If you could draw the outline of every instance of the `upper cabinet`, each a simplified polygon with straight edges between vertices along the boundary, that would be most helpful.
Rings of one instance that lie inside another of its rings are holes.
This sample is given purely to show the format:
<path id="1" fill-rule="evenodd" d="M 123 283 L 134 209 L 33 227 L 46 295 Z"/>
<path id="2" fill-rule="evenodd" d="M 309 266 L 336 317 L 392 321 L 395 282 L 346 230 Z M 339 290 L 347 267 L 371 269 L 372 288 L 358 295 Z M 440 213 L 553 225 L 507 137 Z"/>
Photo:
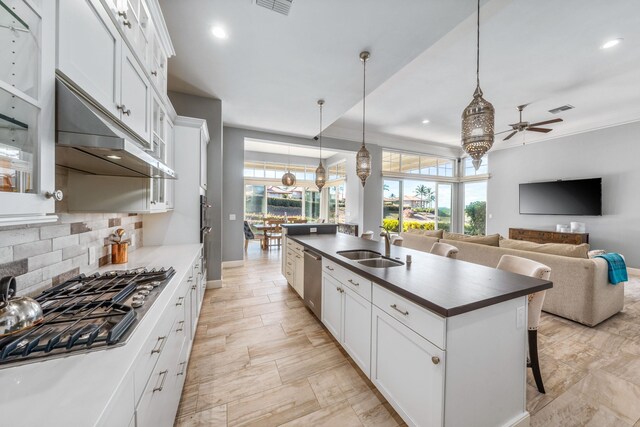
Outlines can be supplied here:
<path id="1" fill-rule="evenodd" d="M 32 222 L 56 221 L 55 215 L 46 218 L 45 214 L 54 212 L 55 177 L 54 158 L 54 63 L 55 41 L 55 2 L 35 2 L 28 0 L 0 0 L 0 226 Z"/>

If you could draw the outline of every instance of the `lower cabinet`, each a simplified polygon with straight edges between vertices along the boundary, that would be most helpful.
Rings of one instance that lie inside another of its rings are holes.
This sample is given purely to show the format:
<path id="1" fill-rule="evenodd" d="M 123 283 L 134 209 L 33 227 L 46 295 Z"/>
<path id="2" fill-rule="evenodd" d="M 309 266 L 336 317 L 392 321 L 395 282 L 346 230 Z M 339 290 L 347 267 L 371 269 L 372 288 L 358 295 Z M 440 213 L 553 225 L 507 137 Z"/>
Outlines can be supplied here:
<path id="1" fill-rule="evenodd" d="M 378 389 L 389 401 L 408 424 L 419 426 L 443 426 L 444 404 L 445 354 L 446 353 L 396 319 L 374 305 L 372 320 L 371 380 Z"/>
<path id="2" fill-rule="evenodd" d="M 371 303 L 365 299 L 349 287 L 343 284 L 330 275 L 324 272 L 322 280 L 322 305 L 321 320 L 361 369 L 369 376 L 370 372 L 371 340 Z"/>
<path id="3" fill-rule="evenodd" d="M 282 273 L 285 277 L 287 281 L 298 294 L 302 298 L 304 299 L 304 261 L 303 246 L 285 237 L 283 245 L 283 252 Z"/>

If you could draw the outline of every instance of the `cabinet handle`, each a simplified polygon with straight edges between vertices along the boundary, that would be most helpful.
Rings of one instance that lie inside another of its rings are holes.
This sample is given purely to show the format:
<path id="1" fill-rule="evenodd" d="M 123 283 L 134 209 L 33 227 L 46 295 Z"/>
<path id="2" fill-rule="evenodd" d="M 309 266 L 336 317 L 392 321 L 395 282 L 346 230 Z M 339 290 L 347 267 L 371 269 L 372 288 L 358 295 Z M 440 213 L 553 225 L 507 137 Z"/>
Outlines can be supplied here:
<path id="1" fill-rule="evenodd" d="M 162 337 L 158 337 L 157 344 L 158 344 L 156 348 L 154 348 L 151 352 L 151 354 L 158 353 L 160 353 L 162 350 L 165 339 L 166 341 L 166 336 L 160 336 Z"/>
<path id="2" fill-rule="evenodd" d="M 123 18 L 122 24 L 130 29 L 132 28 L 132 26 L 131 22 L 127 19 L 127 15 L 126 11 L 118 11 L 118 15 Z"/>
<path id="3" fill-rule="evenodd" d="M 127 18 L 127 12 L 125 11 L 118 11 L 118 16 L 119 16 L 126 20 Z"/>
<path id="4" fill-rule="evenodd" d="M 345 290 L 339 287 L 335 289 L 337 290 L 337 291 L 341 293 L 345 292 L 343 291 Z"/>
<path id="5" fill-rule="evenodd" d="M 184 321 L 180 321 L 181 322 L 177 322 L 179 323 L 177 324 L 181 326 L 174 332 L 179 332 L 184 330 L 184 323 L 185 323 Z"/>
<path id="6" fill-rule="evenodd" d="M 287 262 L 287 265 L 291 266 L 292 264 L 289 262 Z"/>
<path id="7" fill-rule="evenodd" d="M 300 259 L 301 257 L 298 255 L 296 255 L 296 258 Z"/>
<path id="8" fill-rule="evenodd" d="M 194 290 L 196 290 L 196 285 L 192 285 L 191 289 Z"/>
<path id="9" fill-rule="evenodd" d="M 359 283 L 352 280 L 353 279 L 348 279 L 348 282 L 356 286 L 359 286 Z"/>
<path id="10" fill-rule="evenodd" d="M 182 305 L 182 301 L 184 300 L 184 297 L 179 297 L 175 305 L 178 306 Z"/>
<path id="11" fill-rule="evenodd" d="M 335 271 L 333 270 L 335 269 L 330 266 L 326 266 L 327 269 L 331 271 Z"/>
<path id="12" fill-rule="evenodd" d="M 151 71 L 151 75 L 156 76 L 158 75 L 157 71 Z"/>
<path id="13" fill-rule="evenodd" d="M 177 376 L 184 375 L 186 366 L 186 361 L 182 362 L 178 365 L 182 367 L 181 371 L 177 374 Z"/>
<path id="14" fill-rule="evenodd" d="M 440 363 L 440 358 L 437 356 L 433 356 L 431 360 L 432 360 L 433 364 L 437 364 L 436 365 Z"/>
<path id="15" fill-rule="evenodd" d="M 123 104 L 121 105 L 116 105 L 117 109 L 121 110 L 124 115 L 130 116 L 131 112 L 131 110 L 126 108 L 127 107 Z"/>
<path id="16" fill-rule="evenodd" d="M 166 378 L 168 371 L 169 370 L 165 370 L 159 373 L 159 375 L 163 377 L 161 383 L 159 387 L 154 388 L 152 392 L 161 391 L 163 389 Z"/>
<path id="17" fill-rule="evenodd" d="M 404 311 L 398 308 L 396 304 L 393 304 L 389 306 L 405 316 L 408 316 L 409 314 L 409 312 L 408 311 Z"/>
<path id="18" fill-rule="evenodd" d="M 63 192 L 60 190 L 56 190 L 52 192 L 46 192 L 45 195 L 46 198 L 49 199 L 53 198 L 56 201 L 62 201 L 64 196 Z"/>

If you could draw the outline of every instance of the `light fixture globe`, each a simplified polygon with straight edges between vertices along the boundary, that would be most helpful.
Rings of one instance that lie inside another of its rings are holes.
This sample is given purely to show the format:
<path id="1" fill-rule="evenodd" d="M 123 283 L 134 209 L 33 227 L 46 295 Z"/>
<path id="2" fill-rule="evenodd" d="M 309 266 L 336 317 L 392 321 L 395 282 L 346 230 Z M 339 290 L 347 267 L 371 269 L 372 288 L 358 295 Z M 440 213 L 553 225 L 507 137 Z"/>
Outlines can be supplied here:
<path id="1" fill-rule="evenodd" d="M 296 177 L 289 171 L 288 171 L 282 176 L 282 180 L 281 180 L 283 185 L 289 187 L 294 186 L 296 182 Z"/>
<path id="2" fill-rule="evenodd" d="M 315 172 L 315 183 L 318 189 L 320 192 L 326 183 L 326 171 L 324 167 L 321 162 L 320 162 Z"/>
<path id="3" fill-rule="evenodd" d="M 357 174 L 361 181 L 363 187 L 365 186 L 366 180 L 371 174 L 371 157 L 369 152 L 363 143 L 360 149 L 356 155 L 356 170 Z"/>
<path id="4" fill-rule="evenodd" d="M 494 140 L 495 110 L 492 104 L 484 99 L 481 88 L 477 86 L 471 102 L 464 110 L 462 114 L 462 146 L 464 150 L 473 160 L 473 165 L 477 171 L 482 162 L 482 158 L 492 147 Z"/>

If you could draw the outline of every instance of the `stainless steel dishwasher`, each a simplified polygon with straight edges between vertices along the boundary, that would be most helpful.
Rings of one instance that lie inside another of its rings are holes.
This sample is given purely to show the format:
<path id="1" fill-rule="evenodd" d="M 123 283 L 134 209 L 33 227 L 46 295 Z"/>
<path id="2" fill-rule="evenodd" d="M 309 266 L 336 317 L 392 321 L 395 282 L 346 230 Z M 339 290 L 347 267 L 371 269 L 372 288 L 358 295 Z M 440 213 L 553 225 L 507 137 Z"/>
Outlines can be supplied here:
<path id="1" fill-rule="evenodd" d="M 322 260 L 321 256 L 305 248 L 304 253 L 304 297 L 305 303 L 311 310 L 315 314 L 318 319 L 321 319 L 322 283 Z"/>

